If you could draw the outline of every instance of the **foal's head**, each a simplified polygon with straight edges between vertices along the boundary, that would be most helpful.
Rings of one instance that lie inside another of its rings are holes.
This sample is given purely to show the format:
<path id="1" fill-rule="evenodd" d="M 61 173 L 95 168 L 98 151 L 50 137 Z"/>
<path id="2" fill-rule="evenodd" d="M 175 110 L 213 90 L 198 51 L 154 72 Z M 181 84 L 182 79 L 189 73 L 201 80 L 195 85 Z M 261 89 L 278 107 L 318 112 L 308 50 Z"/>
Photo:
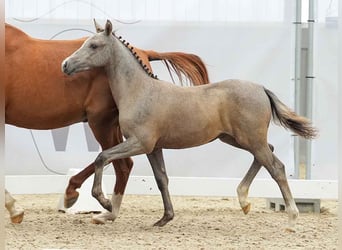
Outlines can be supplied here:
<path id="1" fill-rule="evenodd" d="M 113 50 L 112 42 L 115 38 L 112 34 L 112 24 L 108 19 L 104 29 L 99 26 L 94 19 L 94 21 L 97 33 L 86 40 L 80 48 L 62 62 L 62 71 L 69 75 L 79 72 L 89 70 L 95 67 L 99 67 L 107 65 L 110 61 L 111 53 L 112 48 Z"/>

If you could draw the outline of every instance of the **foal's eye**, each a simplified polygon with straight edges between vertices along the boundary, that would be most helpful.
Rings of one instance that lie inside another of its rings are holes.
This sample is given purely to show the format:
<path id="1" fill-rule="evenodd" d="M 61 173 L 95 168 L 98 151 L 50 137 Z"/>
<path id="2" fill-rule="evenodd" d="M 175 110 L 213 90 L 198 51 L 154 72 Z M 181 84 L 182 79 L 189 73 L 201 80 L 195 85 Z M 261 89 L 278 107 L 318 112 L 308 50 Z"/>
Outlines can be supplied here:
<path id="1" fill-rule="evenodd" d="M 90 44 L 90 48 L 92 49 L 96 49 L 98 46 L 95 44 Z"/>

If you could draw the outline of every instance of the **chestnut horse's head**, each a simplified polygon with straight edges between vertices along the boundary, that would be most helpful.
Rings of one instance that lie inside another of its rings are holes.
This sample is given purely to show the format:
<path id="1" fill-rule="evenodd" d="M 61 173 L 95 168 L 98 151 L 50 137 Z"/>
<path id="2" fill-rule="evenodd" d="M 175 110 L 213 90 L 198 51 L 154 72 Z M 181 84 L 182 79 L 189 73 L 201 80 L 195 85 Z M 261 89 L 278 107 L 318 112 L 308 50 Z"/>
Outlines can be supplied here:
<path id="1" fill-rule="evenodd" d="M 115 38 L 112 34 L 112 24 L 108 19 L 104 29 L 99 26 L 94 19 L 95 26 L 97 33 L 86 40 L 80 48 L 62 62 L 62 71 L 66 74 L 71 75 L 71 74 L 83 71 L 90 70 L 91 68 L 104 66 L 108 64 L 111 56 L 111 50 L 113 49 L 111 45 Z"/>

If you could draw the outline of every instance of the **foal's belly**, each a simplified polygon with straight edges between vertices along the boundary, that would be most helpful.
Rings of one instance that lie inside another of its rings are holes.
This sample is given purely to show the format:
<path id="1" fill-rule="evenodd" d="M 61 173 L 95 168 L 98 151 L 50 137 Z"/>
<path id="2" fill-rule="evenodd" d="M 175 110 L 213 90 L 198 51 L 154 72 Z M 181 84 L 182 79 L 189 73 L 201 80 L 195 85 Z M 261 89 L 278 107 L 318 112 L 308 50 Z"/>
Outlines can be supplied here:
<path id="1" fill-rule="evenodd" d="M 219 135 L 219 133 L 216 134 L 211 136 L 204 137 L 202 136 L 190 135 L 190 134 L 180 138 L 181 137 L 163 137 L 157 142 L 156 147 L 160 148 L 171 149 L 182 149 L 194 147 L 206 144 L 216 139 Z"/>
<path id="2" fill-rule="evenodd" d="M 217 138 L 221 134 L 222 130 L 222 125 L 216 115 L 212 115 L 208 116 L 201 116 L 201 119 L 197 118 L 191 120 L 191 117 L 186 117 L 175 119 L 170 119 L 163 122 L 168 123 L 163 128 L 160 135 L 157 145 L 164 148 L 173 149 L 188 148 L 197 146 L 205 144 Z M 197 112 L 196 116 L 200 115 Z"/>

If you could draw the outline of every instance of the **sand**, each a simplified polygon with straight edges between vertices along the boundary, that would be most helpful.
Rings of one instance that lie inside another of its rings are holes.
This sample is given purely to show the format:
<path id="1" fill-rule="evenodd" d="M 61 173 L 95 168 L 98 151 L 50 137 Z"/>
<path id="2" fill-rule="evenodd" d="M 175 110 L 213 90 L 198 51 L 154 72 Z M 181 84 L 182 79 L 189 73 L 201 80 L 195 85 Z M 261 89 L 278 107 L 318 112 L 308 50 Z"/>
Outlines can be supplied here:
<path id="1" fill-rule="evenodd" d="M 337 249 L 338 241 L 338 216 L 337 201 L 329 200 L 321 200 L 321 214 L 307 213 L 300 213 L 295 233 L 290 233 L 284 230 L 287 222 L 287 214 L 283 212 L 275 212 L 266 208 L 266 200 L 253 198 L 251 211 L 247 216 L 240 210 L 237 198 L 213 197 L 200 197 L 176 196 L 172 197 L 175 213 L 175 219 L 162 228 L 152 226 L 163 214 L 161 196 L 125 195 L 119 216 L 115 221 L 102 225 L 90 224 L 92 214 L 67 214 L 58 212 L 56 208 L 61 195 L 53 194 L 49 195 L 15 195 L 18 204 L 25 209 L 24 221 L 20 224 L 11 224 L 7 213 L 5 219 L 6 241 L 6 249 L 148 249 Z"/>

